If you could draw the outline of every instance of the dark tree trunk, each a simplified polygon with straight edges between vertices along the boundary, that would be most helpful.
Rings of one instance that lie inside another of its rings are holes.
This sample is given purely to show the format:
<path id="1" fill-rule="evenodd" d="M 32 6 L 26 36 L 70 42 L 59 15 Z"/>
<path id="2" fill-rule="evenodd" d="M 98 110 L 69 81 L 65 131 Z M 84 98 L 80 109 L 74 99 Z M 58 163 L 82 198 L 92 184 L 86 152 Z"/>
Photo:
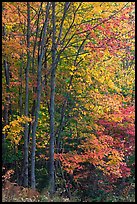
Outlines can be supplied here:
<path id="1" fill-rule="evenodd" d="M 43 57 L 45 52 L 44 47 L 44 43 L 45 37 L 47 33 L 48 19 L 48 17 L 50 4 L 48 1 L 46 9 L 46 16 L 44 24 L 44 27 L 41 39 L 40 48 L 38 63 L 38 67 L 37 84 L 37 99 L 35 109 L 35 118 L 34 123 L 32 129 L 32 143 L 31 160 L 31 188 L 34 189 L 35 189 L 36 185 L 35 176 L 35 159 L 36 143 L 36 131 L 38 123 L 39 112 L 40 108 L 41 91 L 41 79 L 42 63 Z"/>
<path id="2" fill-rule="evenodd" d="M 54 142 L 55 138 L 54 129 L 54 123 L 55 115 L 54 111 L 55 99 L 55 81 L 56 63 L 56 47 L 55 38 L 56 34 L 55 17 L 55 2 L 52 2 L 52 26 L 53 24 L 52 30 L 52 59 L 51 76 L 51 85 L 50 102 L 50 153 L 50 160 L 49 158 L 50 166 L 50 189 L 51 197 L 52 197 L 55 191 L 55 180 L 54 173 L 55 169 L 54 164 Z"/>
<path id="3" fill-rule="evenodd" d="M 23 62 L 23 55 L 22 53 L 21 59 L 22 61 L 19 72 L 20 83 L 19 92 L 19 111 L 21 117 L 23 113 L 23 106 L 22 93 L 22 76 Z"/>
<path id="4" fill-rule="evenodd" d="M 6 84 L 6 94 L 7 94 L 6 98 L 6 102 L 4 106 L 4 112 L 3 116 L 4 120 L 4 126 L 8 124 L 8 114 L 10 102 L 9 91 L 9 85 L 10 81 L 9 83 L 10 79 L 9 68 L 8 64 L 6 60 L 4 60 L 4 68 L 5 72 Z"/>
<path id="5" fill-rule="evenodd" d="M 3 117 L 4 123 L 3 121 L 3 126 L 6 126 L 9 122 L 9 109 L 10 103 L 9 88 L 9 84 L 10 80 L 9 77 L 10 79 L 9 74 L 9 68 L 8 64 L 6 60 L 4 60 L 4 68 L 5 72 L 6 84 L 6 92 L 7 96 L 5 98 L 6 101 L 5 101 L 3 113 Z M 6 150 L 5 147 L 5 142 L 6 134 L 4 134 L 6 133 L 2 134 L 2 155 L 4 155 Z M 5 163 L 5 162 L 3 159 L 3 167 Z"/>
<path id="6" fill-rule="evenodd" d="M 30 45 L 30 4 L 31 3 L 27 2 L 27 64 L 25 74 L 25 79 L 26 83 L 25 92 L 26 97 L 25 100 L 25 116 L 28 117 L 29 100 L 29 76 L 30 60 L 30 49 L 29 51 Z M 25 125 L 24 142 L 24 179 L 23 183 L 24 187 L 28 187 L 28 121 Z"/>

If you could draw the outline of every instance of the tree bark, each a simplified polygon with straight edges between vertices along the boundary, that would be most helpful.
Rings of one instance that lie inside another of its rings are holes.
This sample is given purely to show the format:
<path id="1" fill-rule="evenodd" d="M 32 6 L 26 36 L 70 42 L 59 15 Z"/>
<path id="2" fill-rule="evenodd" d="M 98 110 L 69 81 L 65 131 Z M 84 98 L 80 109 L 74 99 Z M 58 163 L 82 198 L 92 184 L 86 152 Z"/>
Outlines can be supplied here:
<path id="1" fill-rule="evenodd" d="M 5 71 L 6 85 L 6 95 L 7 93 L 6 100 L 6 104 L 4 106 L 4 117 L 3 115 L 4 121 L 4 126 L 8 124 L 8 113 L 10 101 L 9 94 L 8 96 L 9 92 L 9 78 L 10 80 L 9 68 L 8 64 L 6 60 L 4 60 L 4 67 Z"/>
<path id="2" fill-rule="evenodd" d="M 6 84 L 6 94 L 7 94 L 5 98 L 6 101 L 4 105 L 3 116 L 4 121 L 3 126 L 6 126 L 8 124 L 9 120 L 8 116 L 9 114 L 9 110 L 10 100 L 9 93 L 10 89 L 9 91 L 10 79 L 10 75 L 8 61 L 5 59 L 4 58 L 3 65 L 5 74 Z M 6 41 L 6 27 L 4 24 L 3 29 L 3 34 L 2 32 L 3 36 L 3 37 Z M 5 139 L 5 134 L 3 134 L 3 142 Z"/>
<path id="3" fill-rule="evenodd" d="M 43 32 L 40 45 L 40 50 L 38 62 L 38 67 L 37 84 L 37 100 L 35 110 L 35 118 L 34 123 L 32 129 L 32 143 L 31 160 L 31 188 L 34 189 L 35 189 L 36 185 L 35 176 L 35 159 L 36 143 L 36 131 L 38 123 L 39 112 L 40 108 L 41 92 L 41 79 L 42 63 L 43 57 L 45 52 L 44 51 L 44 44 L 45 37 L 47 33 L 48 22 L 48 18 L 49 12 L 50 4 L 48 1 L 46 8 L 46 19 L 45 19 Z"/>
<path id="4" fill-rule="evenodd" d="M 5 98 L 6 101 L 5 101 L 3 113 L 3 118 L 4 122 L 3 123 L 3 127 L 7 125 L 9 122 L 9 107 L 10 103 L 9 88 L 9 68 L 8 64 L 6 60 L 4 60 L 4 68 L 5 72 L 6 84 L 6 92 L 7 96 Z M 5 133 L 3 134 L 2 135 L 2 155 L 4 155 L 6 151 L 5 145 L 5 141 L 6 135 Z M 3 158 L 3 165 L 5 164 L 5 160 Z"/>
<path id="5" fill-rule="evenodd" d="M 23 106 L 22 93 L 22 73 L 23 69 L 22 71 L 23 67 L 23 58 L 22 60 L 23 55 L 22 53 L 21 58 L 22 62 L 20 66 L 19 74 L 20 82 L 21 83 L 19 89 L 19 112 L 21 117 L 23 113 L 23 108 L 22 110 Z"/>
<path id="6" fill-rule="evenodd" d="M 55 82 L 56 64 L 56 42 L 55 44 L 56 38 L 56 34 L 55 17 L 55 2 L 52 2 L 52 58 L 51 75 L 51 84 L 50 101 L 50 151 L 49 149 L 50 156 L 49 160 L 50 164 L 50 191 L 51 197 L 52 197 L 55 191 L 55 178 L 54 174 L 55 170 L 54 163 L 54 142 L 55 138 L 54 129 L 55 121 L 54 123 L 55 117 L 54 109 L 55 103 Z"/>
<path id="7" fill-rule="evenodd" d="M 25 91 L 26 98 L 25 99 L 25 116 L 28 117 L 29 100 L 29 76 L 30 60 L 30 49 L 29 51 L 30 47 L 30 2 L 27 2 L 27 64 L 25 74 L 25 80 L 26 84 Z M 23 180 L 24 179 L 23 183 L 24 187 L 28 187 L 28 123 L 27 121 L 25 125 L 24 142 L 24 176 Z"/>

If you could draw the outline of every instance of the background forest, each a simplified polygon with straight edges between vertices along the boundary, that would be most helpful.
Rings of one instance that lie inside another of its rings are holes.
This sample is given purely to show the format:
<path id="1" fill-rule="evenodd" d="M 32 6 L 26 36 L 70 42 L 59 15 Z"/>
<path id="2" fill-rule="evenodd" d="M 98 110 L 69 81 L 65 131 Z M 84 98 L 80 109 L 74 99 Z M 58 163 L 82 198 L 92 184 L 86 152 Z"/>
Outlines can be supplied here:
<path id="1" fill-rule="evenodd" d="M 122 201 L 135 202 L 134 194 L 135 180 L 135 111 L 135 44 L 135 2 L 2 2 L 2 9 L 2 161 L 3 201 L 36 201 L 40 202 L 61 201 L 114 202 Z"/>

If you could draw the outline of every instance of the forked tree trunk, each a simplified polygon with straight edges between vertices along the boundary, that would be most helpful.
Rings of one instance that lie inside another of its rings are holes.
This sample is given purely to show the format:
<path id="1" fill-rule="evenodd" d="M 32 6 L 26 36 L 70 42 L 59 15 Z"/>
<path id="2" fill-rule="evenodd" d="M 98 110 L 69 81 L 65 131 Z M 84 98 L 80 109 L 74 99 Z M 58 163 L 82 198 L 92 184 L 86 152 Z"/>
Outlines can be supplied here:
<path id="1" fill-rule="evenodd" d="M 35 176 L 35 159 L 36 143 L 36 132 L 38 121 L 40 107 L 41 91 L 41 76 L 42 66 L 42 62 L 44 55 L 45 51 L 44 49 L 44 45 L 45 37 L 47 33 L 48 22 L 48 18 L 49 12 L 50 4 L 48 1 L 46 8 L 46 17 L 45 19 L 43 33 L 41 39 L 40 50 L 38 63 L 38 67 L 37 84 L 37 96 L 35 110 L 35 118 L 34 123 L 32 129 L 32 143 L 31 160 L 31 188 L 34 189 L 35 189 L 36 185 Z"/>

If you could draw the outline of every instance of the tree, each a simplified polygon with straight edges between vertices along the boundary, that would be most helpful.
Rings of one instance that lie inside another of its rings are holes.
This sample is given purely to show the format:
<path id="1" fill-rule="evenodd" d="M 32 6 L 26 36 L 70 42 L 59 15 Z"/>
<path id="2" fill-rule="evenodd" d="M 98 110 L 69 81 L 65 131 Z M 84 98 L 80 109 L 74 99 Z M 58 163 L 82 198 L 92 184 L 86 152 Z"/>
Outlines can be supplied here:
<path id="1" fill-rule="evenodd" d="M 30 61 L 30 49 L 29 51 L 30 47 L 30 4 L 31 3 L 27 2 L 27 66 L 25 72 L 25 79 L 26 85 L 25 89 L 26 87 L 25 98 L 25 116 L 28 117 L 29 103 L 29 77 Z M 28 187 L 28 123 L 25 124 L 24 141 L 24 178 L 23 176 L 24 182 L 24 186 L 27 187 Z"/>
<path id="2" fill-rule="evenodd" d="M 46 12 L 45 21 L 43 25 L 43 29 L 42 34 L 40 45 L 40 50 L 38 58 L 38 66 L 37 87 L 37 100 L 35 110 L 35 116 L 34 123 L 32 129 L 32 144 L 31 161 L 31 186 L 34 190 L 35 188 L 36 183 L 35 178 L 35 159 L 36 143 L 36 130 L 38 122 L 39 112 L 40 108 L 41 92 L 41 78 L 42 66 L 42 62 L 45 51 L 44 48 L 44 43 L 45 37 L 47 33 L 48 22 L 49 14 L 50 3 L 48 2 L 46 6 Z"/>

